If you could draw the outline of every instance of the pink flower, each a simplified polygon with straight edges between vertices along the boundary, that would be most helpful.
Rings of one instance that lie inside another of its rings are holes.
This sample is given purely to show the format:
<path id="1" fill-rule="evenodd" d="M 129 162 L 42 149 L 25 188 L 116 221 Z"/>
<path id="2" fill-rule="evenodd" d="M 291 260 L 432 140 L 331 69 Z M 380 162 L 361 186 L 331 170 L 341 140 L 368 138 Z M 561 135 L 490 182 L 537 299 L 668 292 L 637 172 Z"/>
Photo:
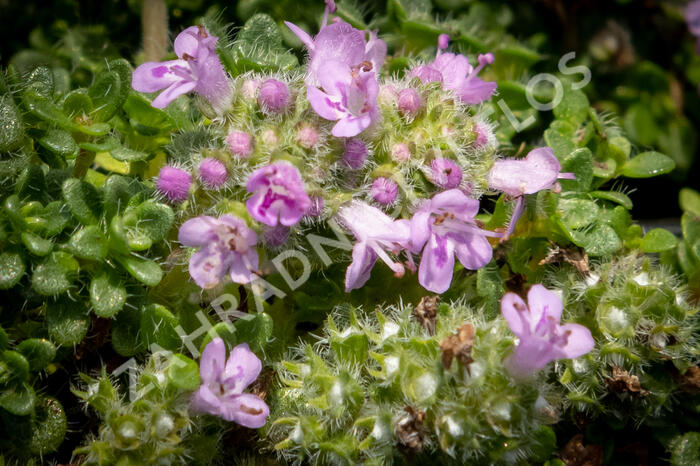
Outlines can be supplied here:
<path id="1" fill-rule="evenodd" d="M 338 221 L 353 233 L 357 241 L 352 250 L 352 261 L 346 272 L 345 287 L 346 292 L 362 287 L 370 277 L 371 271 L 378 258 L 382 259 L 398 277 L 404 276 L 405 268 L 403 264 L 394 260 L 388 255 L 387 251 L 397 254 L 406 247 L 410 236 L 410 228 L 407 220 L 395 220 L 388 216 L 378 209 L 360 201 L 353 201 L 348 205 L 341 207 L 337 215 Z M 412 259 L 409 254 L 409 267 L 413 267 Z"/>
<path id="2" fill-rule="evenodd" d="M 412 218 L 410 224 L 410 248 L 415 254 L 423 250 L 418 272 L 419 283 L 426 289 L 435 293 L 444 293 L 449 287 L 452 279 L 456 255 L 461 264 L 467 269 L 476 270 L 486 265 L 492 258 L 492 247 L 484 236 L 498 236 L 497 234 L 482 230 L 476 224 L 474 217 L 478 213 L 479 201 L 469 198 L 457 188 L 438 193 L 430 200 L 424 201 Z"/>
<path id="3" fill-rule="evenodd" d="M 163 166 L 160 171 L 156 183 L 157 190 L 172 202 L 182 202 L 188 198 L 192 180 L 190 173 L 178 168 L 171 166 Z"/>
<path id="4" fill-rule="evenodd" d="M 385 205 L 390 205 L 394 203 L 398 195 L 398 186 L 396 182 L 390 178 L 383 177 L 379 177 L 374 180 L 371 186 L 370 192 L 374 200 L 379 203 Z"/>
<path id="5" fill-rule="evenodd" d="M 423 103 L 420 94 L 415 89 L 409 88 L 401 90 L 398 94 L 397 103 L 399 112 L 403 115 L 408 116 L 415 116 L 419 111 Z"/>
<path id="6" fill-rule="evenodd" d="M 202 26 L 193 26 L 186 29 L 178 35 L 174 42 L 174 50 L 179 59 L 163 62 L 147 62 L 136 68 L 133 73 L 132 86 L 135 91 L 150 93 L 165 89 L 152 103 L 152 107 L 163 108 L 170 104 L 175 98 L 192 91 L 202 95 L 218 110 L 224 107 L 230 102 L 232 95 L 227 77 L 216 53 L 216 47 L 217 37 L 210 35 Z"/>
<path id="7" fill-rule="evenodd" d="M 253 152 L 253 141 L 251 136 L 249 133 L 241 131 L 231 131 L 226 138 L 226 142 L 232 154 L 244 158 L 248 158 Z"/>
<path id="8" fill-rule="evenodd" d="M 457 188 L 461 183 L 463 174 L 461 169 L 455 161 L 447 158 L 436 158 L 431 162 L 430 181 L 437 186 L 444 189 L 448 189 Z"/>
<path id="9" fill-rule="evenodd" d="M 443 89 L 453 91 L 459 100 L 467 104 L 478 104 L 488 99 L 495 91 L 497 86 L 496 82 L 487 82 L 476 77 L 485 65 L 493 63 L 494 59 L 493 54 L 490 53 L 478 56 L 478 65 L 475 69 L 464 55 L 449 53 L 441 53 L 442 45 L 446 45 L 447 41 L 439 39 L 438 55 L 432 64 L 417 66 L 410 71 L 410 75 L 419 78 L 423 82 L 441 82 Z"/>
<path id="10" fill-rule="evenodd" d="M 525 377 L 543 368 L 550 362 L 557 359 L 579 357 L 591 351 L 595 344 L 594 340 L 589 329 L 581 325 L 572 323 L 559 325 L 563 307 L 562 301 L 557 295 L 540 284 L 536 284 L 529 289 L 527 305 L 517 294 L 510 292 L 505 294 L 501 301 L 501 311 L 512 331 L 520 340 L 514 352 L 506 362 L 509 371 L 516 377 Z"/>
<path id="11" fill-rule="evenodd" d="M 276 79 L 268 79 L 260 86 L 258 94 L 258 102 L 261 108 L 265 111 L 274 114 L 278 114 L 284 112 L 290 104 L 291 96 L 288 88 L 286 84 Z"/>
<path id="12" fill-rule="evenodd" d="M 279 223 L 285 226 L 291 226 L 296 224 L 311 206 L 311 201 L 304 188 L 303 180 L 297 168 L 286 162 L 276 162 L 258 169 L 248 179 L 246 189 L 253 195 L 246 201 L 246 206 L 249 212 L 254 219 L 269 226 L 275 226 Z"/>
<path id="13" fill-rule="evenodd" d="M 189 273 L 197 285 L 204 289 L 212 288 L 218 284 L 223 276 L 228 273 L 234 283 L 247 284 L 256 278 L 255 272 L 258 268 L 259 258 L 255 247 L 257 243 L 257 236 L 255 232 L 247 227 L 246 223 L 238 217 L 230 215 L 223 215 L 217 219 L 209 216 L 196 217 L 186 221 L 179 229 L 178 239 L 181 244 L 188 247 L 200 247 L 199 251 L 192 255 L 189 264 Z"/>
<path id="14" fill-rule="evenodd" d="M 212 188 L 216 188 L 220 187 L 226 183 L 228 177 L 228 173 L 225 164 L 218 159 L 209 157 L 202 160 L 199 166 L 199 177 L 205 185 Z"/>
<path id="15" fill-rule="evenodd" d="M 516 204 L 504 239 L 511 235 L 524 209 L 524 195 L 531 194 L 547 189 L 560 189 L 556 179 L 575 179 L 574 173 L 560 173 L 561 165 L 550 147 L 542 147 L 531 150 L 523 160 L 509 159 L 496 161 L 487 176 L 487 181 L 490 188 L 501 191 L 515 198 Z"/>
<path id="16" fill-rule="evenodd" d="M 191 401 L 191 407 L 196 411 L 208 413 L 219 417 L 227 421 L 232 421 L 249 428 L 258 428 L 264 425 L 269 414 L 269 406 L 257 395 L 242 392 L 256 380 L 262 368 L 262 364 L 260 360 L 249 348 L 248 344 L 244 343 L 236 345 L 226 360 L 226 347 L 224 341 L 217 337 L 210 342 L 204 349 L 200 362 L 200 374 L 202 381 L 202 385 L 193 395 Z"/>

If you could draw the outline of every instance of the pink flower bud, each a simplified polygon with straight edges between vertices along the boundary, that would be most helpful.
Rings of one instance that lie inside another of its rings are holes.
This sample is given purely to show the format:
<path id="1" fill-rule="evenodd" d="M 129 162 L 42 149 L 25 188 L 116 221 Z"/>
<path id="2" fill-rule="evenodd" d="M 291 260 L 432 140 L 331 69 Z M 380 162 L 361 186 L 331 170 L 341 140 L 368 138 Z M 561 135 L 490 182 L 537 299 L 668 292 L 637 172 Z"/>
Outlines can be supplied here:
<path id="1" fill-rule="evenodd" d="M 199 176 L 202 182 L 207 186 L 213 188 L 217 188 L 225 184 L 228 177 L 228 173 L 226 167 L 223 162 L 214 158 L 204 158 L 199 165 Z"/>
<path id="2" fill-rule="evenodd" d="M 442 34 L 438 35 L 438 39 L 437 41 L 439 50 L 443 50 L 447 48 L 449 44 L 450 38 L 451 37 L 447 34 Z"/>
<path id="3" fill-rule="evenodd" d="M 344 163 L 350 168 L 354 170 L 360 169 L 363 165 L 368 155 L 368 150 L 365 142 L 357 138 L 346 140 L 345 151 L 343 158 Z"/>
<path id="4" fill-rule="evenodd" d="M 262 142 L 266 145 L 271 146 L 276 146 L 278 143 L 278 137 L 276 133 L 273 129 L 267 129 L 262 132 L 261 137 Z"/>
<path id="5" fill-rule="evenodd" d="M 178 168 L 170 166 L 164 166 L 160 170 L 156 184 L 158 190 L 167 198 L 173 202 L 181 202 L 187 199 L 189 195 L 189 191 L 192 181 L 191 175 L 187 172 Z"/>
<path id="6" fill-rule="evenodd" d="M 480 148 L 484 146 L 488 143 L 488 128 L 485 127 L 479 124 L 475 124 L 474 129 L 473 129 L 476 134 L 476 138 L 473 143 L 475 148 Z"/>
<path id="7" fill-rule="evenodd" d="M 277 114 L 284 112 L 290 104 L 291 95 L 286 84 L 276 79 L 267 79 L 260 87 L 258 97 L 258 104 L 266 111 Z"/>
<path id="8" fill-rule="evenodd" d="M 241 87 L 241 93 L 244 98 L 252 100 L 256 98 L 257 92 L 261 84 L 260 80 L 256 79 L 246 79 L 243 83 Z"/>
<path id="9" fill-rule="evenodd" d="M 311 196 L 311 204 L 309 208 L 305 214 L 312 217 L 317 217 L 321 215 L 323 211 L 324 207 L 324 199 L 320 196 Z"/>
<path id="10" fill-rule="evenodd" d="M 297 143 L 302 147 L 306 149 L 313 149 L 319 141 L 319 135 L 317 130 L 310 126 L 306 125 L 301 127 L 298 131 L 296 139 Z"/>
<path id="11" fill-rule="evenodd" d="M 385 205 L 389 205 L 396 201 L 398 193 L 398 185 L 391 178 L 379 177 L 374 180 L 370 191 L 374 200 L 379 203 Z"/>
<path id="12" fill-rule="evenodd" d="M 400 113 L 406 116 L 415 116 L 421 108 L 423 102 L 419 93 L 415 89 L 407 88 L 400 91 L 398 95 L 398 109 Z"/>
<path id="13" fill-rule="evenodd" d="M 378 98 L 379 103 L 383 105 L 391 105 L 395 103 L 397 98 L 397 91 L 393 85 L 388 84 L 380 87 Z"/>
<path id="14" fill-rule="evenodd" d="M 263 228 L 263 238 L 266 244 L 271 247 L 276 247 L 280 246 L 286 242 L 289 238 L 290 231 L 290 227 L 280 224 L 272 227 L 266 225 Z"/>
<path id="15" fill-rule="evenodd" d="M 391 153 L 390 155 L 392 159 L 397 162 L 404 162 L 409 160 L 411 155 L 408 145 L 401 143 L 396 143 L 391 149 Z"/>
<path id="16" fill-rule="evenodd" d="M 253 151 L 253 146 L 251 137 L 248 133 L 240 131 L 233 131 L 227 136 L 226 141 L 232 154 L 244 158 L 249 157 Z"/>
<path id="17" fill-rule="evenodd" d="M 433 183 L 438 186 L 445 189 L 452 189 L 458 187 L 462 179 L 462 171 L 455 161 L 445 158 L 435 158 L 431 164 L 431 174 L 430 178 Z"/>

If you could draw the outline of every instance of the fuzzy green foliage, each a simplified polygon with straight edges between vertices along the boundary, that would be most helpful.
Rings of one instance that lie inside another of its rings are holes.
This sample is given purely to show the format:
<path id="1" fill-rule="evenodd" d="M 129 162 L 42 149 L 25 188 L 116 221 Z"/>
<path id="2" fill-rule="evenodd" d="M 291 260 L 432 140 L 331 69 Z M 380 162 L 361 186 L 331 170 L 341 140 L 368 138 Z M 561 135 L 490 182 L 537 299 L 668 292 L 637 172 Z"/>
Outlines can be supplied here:
<path id="1" fill-rule="evenodd" d="M 164 357 L 160 354 L 154 354 L 144 366 L 138 366 L 135 362 L 128 370 L 133 399 L 128 399 L 114 379 L 103 373 L 96 378 L 81 374 L 82 383 L 80 389 L 74 389 L 74 394 L 80 398 L 104 420 L 96 437 L 75 451 L 88 464 L 107 464 L 134 465 L 147 463 L 158 464 L 209 464 L 216 454 L 217 437 L 210 435 L 203 437 L 188 412 L 189 398 L 192 382 L 198 386 L 199 378 L 196 364 L 186 362 L 183 356 Z"/>
<path id="2" fill-rule="evenodd" d="M 554 435 L 547 425 L 556 421 L 559 398 L 540 376 L 517 386 L 503 368 L 502 360 L 509 351 L 513 340 L 504 319 L 486 320 L 481 312 L 460 304 L 438 306 L 436 331 L 433 336 L 412 315 L 413 305 L 378 309 L 374 315 L 341 308 L 329 317 L 320 340 L 314 346 L 302 345 L 293 350 L 291 359 L 281 362 L 278 367 L 282 387 L 275 392 L 271 426 L 266 434 L 286 460 L 309 461 L 313 464 L 388 464 L 440 458 L 439 462 L 475 463 L 512 462 L 525 459 L 546 459 L 554 445 Z M 440 343 L 468 322 L 475 330 L 470 364 L 466 367 L 454 359 L 449 369 L 442 365 Z M 426 412 L 421 426 L 411 431 L 411 415 L 405 407 Z M 408 434 L 420 439 L 412 448 L 406 445 Z"/>
<path id="3" fill-rule="evenodd" d="M 598 342 L 594 351 L 578 359 L 561 363 L 558 367 L 559 381 L 566 387 L 568 400 L 576 409 L 618 418 L 631 418 L 639 422 L 650 416 L 659 416 L 663 411 L 672 409 L 679 385 L 668 373 L 682 374 L 697 363 L 700 353 L 697 309 L 689 303 L 687 286 L 668 270 L 647 257 L 632 254 L 606 261 L 593 268 L 589 276 L 582 278 L 572 274 L 568 281 L 557 283 L 568 292 L 568 309 L 574 319 L 587 325 Z M 628 379 L 615 369 L 622 369 L 631 377 L 638 377 L 638 383 L 627 384 Z"/>

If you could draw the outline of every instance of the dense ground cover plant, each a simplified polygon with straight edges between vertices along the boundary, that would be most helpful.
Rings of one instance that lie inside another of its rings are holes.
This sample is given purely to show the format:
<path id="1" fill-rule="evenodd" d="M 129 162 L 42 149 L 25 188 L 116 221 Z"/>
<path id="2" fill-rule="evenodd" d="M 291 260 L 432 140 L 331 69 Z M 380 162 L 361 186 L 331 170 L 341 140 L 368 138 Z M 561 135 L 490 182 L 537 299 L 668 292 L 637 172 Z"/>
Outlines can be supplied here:
<path id="1" fill-rule="evenodd" d="M 588 464 L 652 461 L 693 464 L 700 450 L 698 412 L 698 303 L 700 299 L 700 193 L 687 187 L 678 194 L 682 214 L 678 236 L 663 228 L 643 228 L 631 216 L 637 198 L 626 183 L 691 169 L 694 141 L 687 117 L 662 103 L 679 98 L 658 65 L 624 57 L 624 34 L 612 22 L 592 40 L 588 53 L 558 59 L 547 78 L 554 88 L 530 85 L 544 45 L 536 36 L 520 42 L 507 33 L 509 8 L 478 3 L 392 1 L 367 14 L 349 1 L 312 5 L 319 23 L 283 3 L 241 2 L 236 9 L 246 21 L 239 30 L 226 26 L 215 10 L 174 32 L 171 53 L 154 45 L 132 63 L 110 48 L 95 49 L 99 30 L 68 29 L 56 48 L 44 47 L 35 35 L 32 49 L 17 53 L 0 76 L 0 452 L 3 463 L 52 461 L 97 464 L 269 464 L 519 463 Z M 655 79 L 622 95 L 597 84 L 597 71 L 613 62 Z M 667 3 L 667 14 L 697 33 L 695 9 Z M 145 36 L 159 23 L 163 2 L 143 2 Z M 678 52 L 694 85 L 694 41 Z"/>

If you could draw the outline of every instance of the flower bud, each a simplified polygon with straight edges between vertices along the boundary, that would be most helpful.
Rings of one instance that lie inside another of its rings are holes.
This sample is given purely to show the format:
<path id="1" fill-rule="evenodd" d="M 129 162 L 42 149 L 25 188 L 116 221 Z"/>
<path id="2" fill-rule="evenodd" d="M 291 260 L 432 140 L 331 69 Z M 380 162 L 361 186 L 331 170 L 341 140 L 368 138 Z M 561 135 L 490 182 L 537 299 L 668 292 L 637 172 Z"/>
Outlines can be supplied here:
<path id="1" fill-rule="evenodd" d="M 261 84 L 260 80 L 256 79 L 246 79 L 243 83 L 241 87 L 241 95 L 245 98 L 251 100 L 255 99 L 259 88 Z"/>
<path id="2" fill-rule="evenodd" d="M 266 244 L 271 247 L 276 247 L 280 246 L 286 242 L 289 238 L 290 231 L 290 227 L 280 224 L 273 227 L 267 226 L 263 226 L 263 238 Z"/>
<path id="3" fill-rule="evenodd" d="M 244 158 L 249 157 L 253 151 L 253 146 L 250 135 L 248 133 L 240 131 L 233 131 L 227 136 L 226 141 L 232 154 Z"/>
<path id="4" fill-rule="evenodd" d="M 391 154 L 390 152 L 391 159 L 397 162 L 404 162 L 409 160 L 411 154 L 408 145 L 401 143 L 396 143 L 391 149 Z"/>
<path id="5" fill-rule="evenodd" d="M 187 199 L 189 195 L 189 191 L 192 181 L 191 175 L 187 172 L 178 168 L 170 166 L 164 166 L 160 170 L 156 184 L 158 190 L 168 199 L 173 202 L 181 202 Z"/>
<path id="6" fill-rule="evenodd" d="M 228 174 L 226 167 L 223 162 L 215 158 L 210 157 L 202 160 L 199 166 L 199 176 L 202 182 L 207 186 L 213 188 L 218 188 L 227 182 Z"/>
<path id="7" fill-rule="evenodd" d="M 430 179 L 432 183 L 444 189 L 450 189 L 458 187 L 462 179 L 462 170 L 453 160 L 445 158 L 435 158 L 431 164 L 431 174 Z"/>
<path id="8" fill-rule="evenodd" d="M 267 129 L 262 132 L 261 137 L 262 143 L 268 146 L 275 146 L 278 144 L 279 140 L 275 130 L 271 129 Z"/>
<path id="9" fill-rule="evenodd" d="M 365 142 L 357 138 L 346 140 L 345 151 L 343 158 L 344 163 L 350 168 L 354 170 L 360 169 L 363 165 L 368 155 L 368 149 Z"/>
<path id="10" fill-rule="evenodd" d="M 296 139 L 297 143 L 302 147 L 306 149 L 313 149 L 319 141 L 319 135 L 317 131 L 312 127 L 307 125 L 303 125 L 298 131 Z"/>
<path id="11" fill-rule="evenodd" d="M 439 50 L 443 50 L 447 48 L 449 44 L 450 38 L 451 37 L 447 34 L 442 34 L 438 35 L 438 39 L 437 41 Z"/>
<path id="12" fill-rule="evenodd" d="M 312 217 L 317 217 L 321 215 L 323 211 L 324 207 L 324 199 L 320 196 L 311 196 L 311 205 L 305 214 Z"/>
<path id="13" fill-rule="evenodd" d="M 486 127 L 482 125 L 477 123 L 472 130 L 476 133 L 476 137 L 472 145 L 476 148 L 480 148 L 484 146 L 488 143 L 490 130 Z"/>
<path id="14" fill-rule="evenodd" d="M 401 114 L 405 116 L 415 116 L 421 108 L 423 102 L 419 93 L 415 89 L 407 88 L 400 91 L 398 95 L 398 109 Z"/>
<path id="15" fill-rule="evenodd" d="M 258 104 L 267 112 L 278 114 L 284 112 L 290 104 L 291 95 L 286 84 L 276 79 L 267 79 L 260 87 L 258 97 Z"/>
<path id="16" fill-rule="evenodd" d="M 389 205 L 395 202 L 398 194 L 398 186 L 395 181 L 389 178 L 381 177 L 375 179 L 371 187 L 370 191 L 373 199 L 377 202 L 384 205 Z"/>

